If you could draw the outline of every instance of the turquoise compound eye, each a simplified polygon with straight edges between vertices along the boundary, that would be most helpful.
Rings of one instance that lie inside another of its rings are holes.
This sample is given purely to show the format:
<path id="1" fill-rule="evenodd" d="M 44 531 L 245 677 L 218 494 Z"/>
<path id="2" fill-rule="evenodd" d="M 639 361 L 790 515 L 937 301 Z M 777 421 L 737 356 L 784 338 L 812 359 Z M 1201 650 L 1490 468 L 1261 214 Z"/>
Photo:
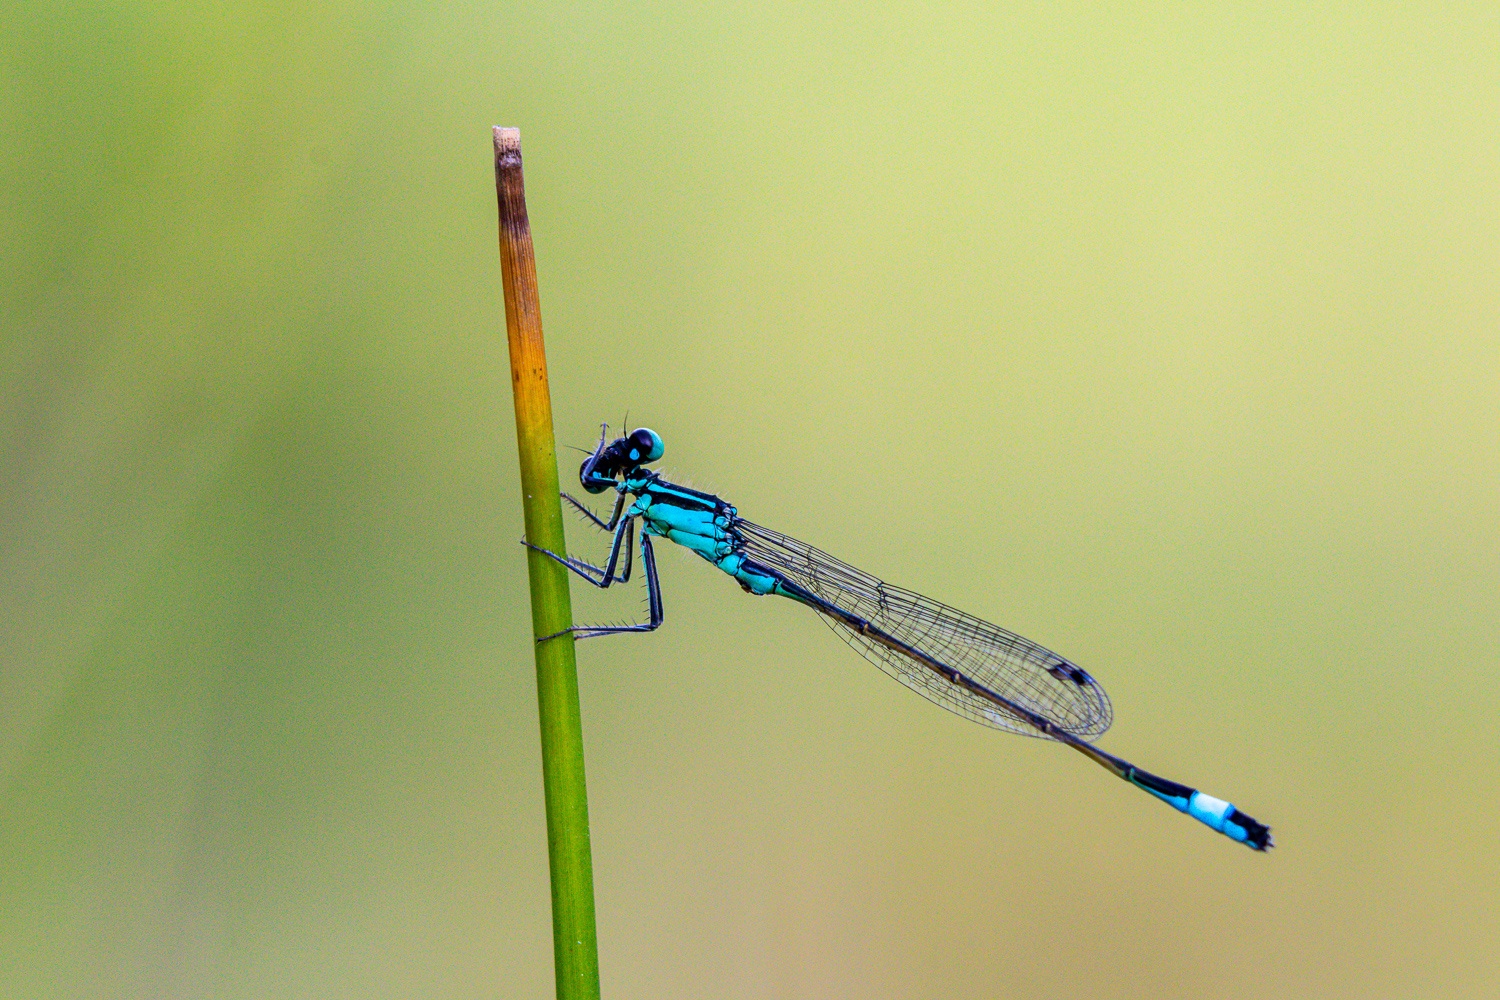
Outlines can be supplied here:
<path id="1" fill-rule="evenodd" d="M 660 436 L 648 428 L 638 428 L 632 432 L 629 438 L 631 449 L 630 457 L 633 462 L 644 463 L 654 462 L 662 457 L 664 453 L 664 443 Z"/>

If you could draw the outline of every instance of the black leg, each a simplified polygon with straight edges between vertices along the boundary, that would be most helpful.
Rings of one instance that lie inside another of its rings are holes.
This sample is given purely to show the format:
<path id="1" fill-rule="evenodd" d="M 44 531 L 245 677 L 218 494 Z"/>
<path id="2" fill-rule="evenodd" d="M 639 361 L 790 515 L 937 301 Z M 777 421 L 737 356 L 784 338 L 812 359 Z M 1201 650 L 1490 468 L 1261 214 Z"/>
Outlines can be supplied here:
<path id="1" fill-rule="evenodd" d="M 642 534 L 641 547 L 646 576 L 648 599 L 649 619 L 647 623 L 624 626 L 574 626 L 538 639 L 539 642 L 569 633 L 580 639 L 611 634 L 652 631 L 659 627 L 665 619 L 658 577 L 654 560 L 654 552 L 648 535 Z M 616 560 L 612 556 L 611 565 Z M 597 584 L 604 587 L 608 584 Z"/>
<path id="2" fill-rule="evenodd" d="M 522 544 L 555 560 L 592 584 L 603 589 L 615 582 L 628 582 L 631 563 L 628 539 L 633 539 L 633 518 L 626 518 L 616 529 L 608 563 L 603 569 L 577 559 L 559 555 L 523 539 Z M 627 546 L 625 574 L 617 577 L 615 571 L 618 564 L 622 545 Z"/>
<path id="3" fill-rule="evenodd" d="M 599 518 L 583 504 L 575 498 L 568 494 L 562 492 L 561 498 L 567 501 L 593 523 L 600 528 L 607 531 L 614 531 L 621 517 L 627 499 L 626 494 L 621 493 L 614 508 L 613 515 L 607 523 Z"/>

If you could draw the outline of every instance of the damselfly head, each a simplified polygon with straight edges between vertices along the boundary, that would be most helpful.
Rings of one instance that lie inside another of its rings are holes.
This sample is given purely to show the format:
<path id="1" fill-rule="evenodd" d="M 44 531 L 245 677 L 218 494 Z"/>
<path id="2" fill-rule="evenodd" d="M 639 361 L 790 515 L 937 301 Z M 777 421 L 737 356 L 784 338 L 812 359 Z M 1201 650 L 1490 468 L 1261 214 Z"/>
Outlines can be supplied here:
<path id="1" fill-rule="evenodd" d="M 580 482 L 589 493 L 600 493 L 617 486 L 620 476 L 627 476 L 640 466 L 660 459 L 664 453 L 664 443 L 659 435 L 647 428 L 638 428 L 625 437 L 619 438 L 606 446 L 602 441 L 599 449 L 580 467 Z"/>

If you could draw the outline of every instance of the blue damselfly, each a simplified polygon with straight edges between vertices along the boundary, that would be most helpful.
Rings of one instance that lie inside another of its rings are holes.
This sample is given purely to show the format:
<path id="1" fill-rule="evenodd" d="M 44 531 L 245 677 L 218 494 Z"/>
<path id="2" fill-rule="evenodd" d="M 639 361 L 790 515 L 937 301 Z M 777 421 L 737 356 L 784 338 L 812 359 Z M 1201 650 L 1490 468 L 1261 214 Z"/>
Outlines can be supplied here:
<path id="1" fill-rule="evenodd" d="M 894 587 L 811 546 L 747 521 L 719 497 L 670 483 L 644 467 L 662 457 L 665 445 L 658 434 L 644 427 L 609 443 L 606 434 L 580 469 L 581 486 L 593 495 L 615 490 L 619 494 L 609 521 L 602 520 L 571 496 L 562 496 L 614 539 L 604 568 L 538 549 L 601 589 L 630 579 L 636 520 L 641 522 L 640 548 L 647 582 L 649 618 L 646 623 L 623 626 L 575 626 L 539 641 L 571 633 L 579 638 L 656 629 L 665 619 L 651 538 L 664 537 L 697 553 L 735 579 L 749 594 L 779 594 L 815 609 L 854 649 L 885 672 L 946 709 L 990 727 L 1064 743 L 1116 776 L 1235 840 L 1261 852 L 1272 846 L 1270 829 L 1221 799 L 1151 774 L 1094 746 L 1090 741 L 1107 730 L 1113 719 L 1109 699 L 1096 680 L 1073 662 L 1022 637 L 913 592 Z"/>

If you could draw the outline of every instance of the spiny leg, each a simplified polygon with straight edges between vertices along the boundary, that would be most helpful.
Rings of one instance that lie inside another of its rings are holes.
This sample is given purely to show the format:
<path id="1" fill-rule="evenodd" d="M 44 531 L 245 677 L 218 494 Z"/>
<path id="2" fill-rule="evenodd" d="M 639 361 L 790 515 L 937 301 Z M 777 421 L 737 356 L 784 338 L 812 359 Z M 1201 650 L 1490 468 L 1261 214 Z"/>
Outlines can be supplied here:
<path id="1" fill-rule="evenodd" d="M 654 631 L 664 620 L 664 611 L 652 546 L 648 536 L 642 533 L 641 548 L 646 575 L 648 602 L 648 623 L 623 626 L 574 626 L 564 631 L 573 633 L 578 639 L 621 633 Z"/>
<path id="2" fill-rule="evenodd" d="M 649 619 L 647 623 L 624 626 L 573 626 L 550 635 L 538 638 L 539 642 L 569 633 L 580 639 L 618 633 L 655 631 L 665 619 L 653 549 L 648 536 L 642 533 L 641 547 L 646 576 L 648 599 Z M 625 530 L 633 533 L 633 521 L 626 521 Z M 537 549 L 562 562 L 555 554 Z M 602 588 L 608 586 L 608 582 L 595 584 Z M 612 556 L 611 567 L 616 559 Z M 568 566 L 576 572 L 576 567 Z"/>
<path id="3" fill-rule="evenodd" d="M 628 582 L 632 568 L 634 522 L 633 517 L 624 519 L 615 530 L 609 559 L 605 568 L 599 568 L 576 558 L 559 555 L 523 539 L 522 544 L 555 560 L 600 589 L 609 587 L 613 582 Z M 623 545 L 626 553 L 624 572 L 620 575 L 614 575 Z"/>
<path id="4" fill-rule="evenodd" d="M 624 492 L 620 494 L 611 517 L 607 523 L 600 519 L 579 501 L 570 495 L 564 493 L 559 495 L 571 504 L 594 524 L 603 530 L 615 532 L 626 505 L 627 498 Z M 625 546 L 625 571 L 615 579 L 628 582 L 632 571 L 633 547 L 633 538 L 628 537 Z M 587 567 L 602 578 L 606 571 L 581 560 L 570 560 L 578 565 Z"/>
<path id="5" fill-rule="evenodd" d="M 621 493 L 614 508 L 613 515 L 607 523 L 602 520 L 582 503 L 567 493 L 561 493 L 561 498 L 567 501 L 594 524 L 605 531 L 614 531 L 620 519 L 626 503 L 627 498 L 626 494 Z"/>

